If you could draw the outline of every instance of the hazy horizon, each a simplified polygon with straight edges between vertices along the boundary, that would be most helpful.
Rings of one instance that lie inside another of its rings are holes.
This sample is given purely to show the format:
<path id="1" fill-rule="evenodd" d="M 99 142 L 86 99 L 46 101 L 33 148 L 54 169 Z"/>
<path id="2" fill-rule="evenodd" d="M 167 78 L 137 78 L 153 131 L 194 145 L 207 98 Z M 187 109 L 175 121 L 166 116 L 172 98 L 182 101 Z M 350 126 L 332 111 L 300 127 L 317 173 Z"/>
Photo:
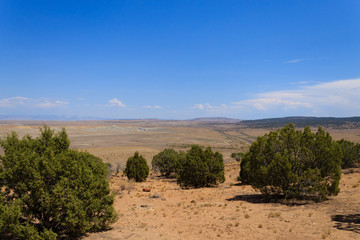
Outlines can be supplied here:
<path id="1" fill-rule="evenodd" d="M 72 116 L 50 115 L 0 115 L 0 121 L 128 121 L 147 120 L 170 121 L 187 121 L 204 120 L 235 121 L 242 121 L 270 119 L 275 119 L 280 118 L 278 119 L 295 118 L 334 118 L 341 119 L 360 118 L 360 116 L 340 117 L 335 117 L 329 116 L 325 117 L 307 116 L 290 116 L 265 118 L 245 119 L 234 118 L 222 117 L 200 117 L 184 119 L 159 118 L 113 118 L 87 117 Z"/>

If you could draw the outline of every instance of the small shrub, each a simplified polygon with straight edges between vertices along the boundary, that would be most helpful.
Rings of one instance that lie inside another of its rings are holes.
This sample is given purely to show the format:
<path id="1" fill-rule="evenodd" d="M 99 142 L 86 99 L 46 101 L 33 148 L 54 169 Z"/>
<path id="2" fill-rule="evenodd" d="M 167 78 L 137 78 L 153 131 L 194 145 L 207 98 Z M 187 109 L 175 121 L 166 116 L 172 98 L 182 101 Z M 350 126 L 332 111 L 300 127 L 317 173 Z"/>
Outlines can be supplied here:
<path id="1" fill-rule="evenodd" d="M 356 144 L 347 140 L 342 139 L 342 140 L 337 141 L 341 149 L 342 153 L 343 154 L 341 167 L 344 169 L 349 168 L 357 167 L 360 162 L 360 144 Z"/>
<path id="2" fill-rule="evenodd" d="M 237 153 L 235 152 L 231 154 L 232 159 L 233 158 L 238 162 L 240 162 L 242 158 L 244 155 L 244 153 L 238 152 Z"/>
<path id="3" fill-rule="evenodd" d="M 112 175 L 113 171 L 113 167 L 111 163 L 105 163 L 106 167 L 107 165 L 108 171 L 107 178 L 110 178 Z"/>
<path id="4" fill-rule="evenodd" d="M 160 171 L 160 172 L 163 176 L 168 177 L 173 173 L 175 173 L 176 167 L 177 166 L 180 159 L 184 157 L 184 153 L 179 153 L 177 152 L 173 149 L 166 149 L 154 156 L 152 160 L 152 169 L 156 171 Z"/>
<path id="5" fill-rule="evenodd" d="M 182 187 L 187 187 L 191 186 L 196 187 L 203 187 L 211 185 L 215 185 L 220 182 L 225 182 L 224 169 L 223 156 L 218 152 L 213 153 L 209 146 L 205 151 L 198 145 L 193 145 L 190 150 L 186 153 L 185 158 L 181 161 L 180 161 L 176 170 L 177 172 L 177 180 L 178 184 Z"/>
<path id="6" fill-rule="evenodd" d="M 126 191 L 124 190 L 128 191 L 128 193 L 129 195 L 131 191 L 134 190 L 135 190 L 135 181 L 133 180 L 128 180 L 130 181 L 122 182 L 120 185 L 120 190 L 122 191 Z"/>
<path id="7" fill-rule="evenodd" d="M 268 218 L 276 218 L 281 216 L 281 213 L 279 212 L 271 212 L 268 214 Z"/>
<path id="8" fill-rule="evenodd" d="M 137 152 L 136 151 L 133 157 L 129 157 L 126 163 L 126 167 L 124 171 L 124 173 L 127 177 L 129 180 L 133 179 L 137 182 L 140 182 L 145 181 L 149 174 L 149 167 L 144 157 Z"/>
<path id="9" fill-rule="evenodd" d="M 114 169 L 115 175 L 118 175 L 121 170 L 123 169 L 122 164 L 121 162 L 117 161 L 115 164 L 114 168 L 116 169 Z"/>

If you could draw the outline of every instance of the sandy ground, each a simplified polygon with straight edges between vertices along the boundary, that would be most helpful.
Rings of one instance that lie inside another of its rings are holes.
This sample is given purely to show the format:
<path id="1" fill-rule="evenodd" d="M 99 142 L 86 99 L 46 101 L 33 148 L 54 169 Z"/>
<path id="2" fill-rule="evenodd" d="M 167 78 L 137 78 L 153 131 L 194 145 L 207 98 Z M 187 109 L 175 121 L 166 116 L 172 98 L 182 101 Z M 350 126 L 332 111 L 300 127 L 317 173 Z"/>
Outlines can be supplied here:
<path id="1" fill-rule="evenodd" d="M 150 163 L 153 156 L 166 147 L 172 147 L 178 150 L 187 150 L 190 144 L 198 144 L 211 147 L 224 155 L 226 166 L 226 181 L 216 187 L 184 190 L 178 187 L 175 179 L 163 179 L 156 173 L 152 173 L 146 182 L 140 183 L 129 182 L 126 178 L 120 175 L 111 177 L 111 187 L 115 197 L 115 206 L 120 218 L 109 231 L 89 234 L 81 239 L 86 240 L 109 239 L 265 239 L 360 239 L 360 169 L 347 170 L 342 174 L 340 194 L 321 203 L 305 202 L 269 202 L 250 186 L 242 186 L 236 181 L 239 171 L 239 164 L 229 157 L 231 153 L 245 150 L 251 142 L 269 130 L 263 129 L 249 129 L 231 124 L 211 124 L 181 121 L 90 121 L 86 122 L 47 122 L 51 127 L 57 130 L 66 127 L 71 143 L 71 147 L 84 151 L 88 151 L 108 162 L 115 164 L 119 162 L 124 166 L 127 158 L 133 155 L 138 150 Z M 38 136 L 41 122 L 0 122 L 0 138 L 14 130 L 21 136 L 27 134 Z M 327 129 L 336 140 L 344 138 L 360 143 L 360 129 L 345 129 L 339 130 Z M 151 192 L 143 192 L 144 187 L 150 188 Z"/>
<path id="2" fill-rule="evenodd" d="M 91 234 L 83 238 L 84 240 L 107 239 L 342 239 L 360 239 L 360 171 L 355 168 L 354 173 L 342 174 L 341 191 L 339 195 L 321 203 L 305 202 L 273 202 L 266 200 L 256 191 L 249 186 L 241 186 L 235 181 L 239 168 L 238 163 L 228 163 L 226 167 L 226 182 L 216 187 L 184 190 L 178 187 L 175 179 L 164 179 L 153 173 L 146 182 L 140 183 L 129 182 L 124 177 L 116 176 L 111 178 L 113 192 L 116 196 L 115 207 L 119 213 L 119 219 L 110 231 Z M 144 187 L 150 188 L 152 192 L 143 192 Z"/>

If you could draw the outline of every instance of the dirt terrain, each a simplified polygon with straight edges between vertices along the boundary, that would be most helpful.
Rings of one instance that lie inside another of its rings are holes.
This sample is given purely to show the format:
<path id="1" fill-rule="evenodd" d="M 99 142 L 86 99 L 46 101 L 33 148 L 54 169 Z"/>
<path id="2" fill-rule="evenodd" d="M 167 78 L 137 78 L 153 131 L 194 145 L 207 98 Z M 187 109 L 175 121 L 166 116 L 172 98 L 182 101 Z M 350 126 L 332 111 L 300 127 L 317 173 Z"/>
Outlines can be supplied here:
<path id="1" fill-rule="evenodd" d="M 250 129 L 234 123 L 194 121 L 173 121 L 136 120 L 132 121 L 93 121 L 71 122 L 46 122 L 46 124 L 58 130 L 65 126 L 71 141 L 71 147 L 92 153 L 113 164 L 119 163 L 124 166 L 126 159 L 138 151 L 151 163 L 152 157 L 167 146 L 180 150 L 187 150 L 192 143 L 210 147 L 224 155 L 226 174 L 226 181 L 216 187 L 184 190 L 178 187 L 175 179 L 166 179 L 152 172 L 147 181 L 142 183 L 130 182 L 120 174 L 112 176 L 110 180 L 113 193 L 115 194 L 115 207 L 119 214 L 119 219 L 109 231 L 88 234 L 83 240 L 109 239 L 250 239 L 360 239 L 360 168 L 343 171 L 340 188 L 340 194 L 322 203 L 283 201 L 285 200 L 271 201 L 263 198 L 261 194 L 248 186 L 241 185 L 236 181 L 239 171 L 239 164 L 229 156 L 232 152 L 245 151 L 255 138 L 269 131 L 265 129 Z M 37 136 L 42 123 L 34 121 L 0 121 L 0 138 L 15 130 L 20 136 L 27 134 Z M 343 138 L 360 143 L 360 129 L 327 129 L 336 140 Z M 144 187 L 150 188 L 150 192 L 143 192 Z"/>
<path id="2" fill-rule="evenodd" d="M 226 165 L 226 182 L 214 188 L 191 189 L 183 190 L 178 187 L 174 179 L 163 179 L 154 174 L 145 183 L 137 183 L 129 182 L 123 177 L 112 177 L 112 190 L 116 195 L 116 201 L 115 206 L 119 213 L 119 220 L 113 225 L 113 229 L 105 232 L 91 234 L 83 240 L 108 239 L 340 239 L 360 239 L 360 194 L 359 190 L 360 178 L 360 171 L 349 174 L 342 174 L 341 193 L 327 201 L 321 203 L 305 202 L 269 202 L 249 186 L 239 186 L 234 179 L 238 173 L 238 164 L 230 164 Z M 151 192 L 143 192 L 144 187 L 150 188 Z"/>

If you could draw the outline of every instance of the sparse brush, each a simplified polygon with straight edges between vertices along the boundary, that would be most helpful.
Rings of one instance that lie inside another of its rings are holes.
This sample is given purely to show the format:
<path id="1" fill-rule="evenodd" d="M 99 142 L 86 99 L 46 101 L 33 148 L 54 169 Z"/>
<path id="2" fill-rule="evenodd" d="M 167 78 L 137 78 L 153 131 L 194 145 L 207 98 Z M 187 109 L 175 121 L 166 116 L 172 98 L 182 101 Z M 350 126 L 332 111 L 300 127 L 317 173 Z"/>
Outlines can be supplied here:
<path id="1" fill-rule="evenodd" d="M 281 216 L 281 213 L 279 212 L 271 212 L 268 214 L 268 218 L 276 218 Z"/>
<path id="2" fill-rule="evenodd" d="M 122 194 L 120 189 L 113 189 L 112 192 L 114 195 L 121 195 Z"/>
<path id="3" fill-rule="evenodd" d="M 125 182 L 122 182 L 120 185 L 120 190 L 123 191 L 127 190 L 129 195 L 131 191 L 135 189 L 135 182 L 133 180 L 129 180 Z"/>

